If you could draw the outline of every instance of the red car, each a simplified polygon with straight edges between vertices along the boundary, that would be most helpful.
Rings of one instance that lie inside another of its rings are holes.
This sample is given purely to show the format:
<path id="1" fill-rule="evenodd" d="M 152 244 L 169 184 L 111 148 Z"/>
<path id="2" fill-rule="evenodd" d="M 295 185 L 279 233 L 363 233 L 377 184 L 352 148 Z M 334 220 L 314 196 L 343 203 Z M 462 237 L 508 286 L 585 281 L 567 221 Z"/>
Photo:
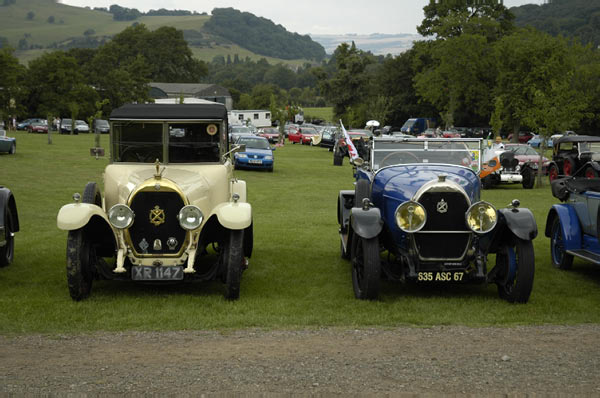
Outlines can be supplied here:
<path id="1" fill-rule="evenodd" d="M 312 142 L 311 137 L 319 135 L 318 131 L 314 127 L 306 126 L 302 126 L 296 129 L 292 129 L 288 130 L 288 138 L 291 143 L 309 144 Z"/>
<path id="2" fill-rule="evenodd" d="M 48 133 L 48 126 L 46 123 L 38 122 L 33 122 L 26 127 L 26 130 L 30 133 Z"/>
<path id="3" fill-rule="evenodd" d="M 280 134 L 278 129 L 273 127 L 266 127 L 264 128 L 259 128 L 258 130 L 258 134 L 256 135 L 266 138 L 271 143 L 275 143 L 279 142 L 279 138 Z"/>
<path id="4" fill-rule="evenodd" d="M 540 155 L 537 151 L 526 144 L 513 144 L 509 143 L 505 145 L 505 149 L 513 152 L 521 167 L 526 163 L 533 163 L 537 165 L 539 163 Z M 549 159 L 545 157 L 542 157 L 542 172 L 544 176 L 548 173 Z"/>
<path id="5" fill-rule="evenodd" d="M 519 143 L 523 143 L 523 144 L 527 143 L 530 139 L 532 139 L 534 135 L 530 132 L 521 131 L 520 133 L 519 131 L 518 141 Z M 513 134 L 509 134 L 508 136 L 508 140 L 509 142 L 513 142 Z"/>

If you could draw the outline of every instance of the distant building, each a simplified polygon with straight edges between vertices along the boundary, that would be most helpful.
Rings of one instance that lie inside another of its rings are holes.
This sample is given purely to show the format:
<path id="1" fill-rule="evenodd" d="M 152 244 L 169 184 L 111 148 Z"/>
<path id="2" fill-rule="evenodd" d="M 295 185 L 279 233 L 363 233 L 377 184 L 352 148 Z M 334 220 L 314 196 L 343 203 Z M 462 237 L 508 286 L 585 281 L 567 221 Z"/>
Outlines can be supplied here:
<path id="1" fill-rule="evenodd" d="M 228 110 L 231 110 L 233 106 L 233 101 L 231 95 L 227 89 L 221 86 L 214 84 L 177 83 L 168 83 L 150 82 L 150 97 L 156 99 L 177 98 L 196 98 L 224 104 Z"/>
<path id="2" fill-rule="evenodd" d="M 251 124 L 256 127 L 270 127 L 272 122 L 271 119 L 271 114 L 269 110 L 233 110 L 228 113 L 229 117 L 229 125 L 240 124 L 244 125 Z"/>

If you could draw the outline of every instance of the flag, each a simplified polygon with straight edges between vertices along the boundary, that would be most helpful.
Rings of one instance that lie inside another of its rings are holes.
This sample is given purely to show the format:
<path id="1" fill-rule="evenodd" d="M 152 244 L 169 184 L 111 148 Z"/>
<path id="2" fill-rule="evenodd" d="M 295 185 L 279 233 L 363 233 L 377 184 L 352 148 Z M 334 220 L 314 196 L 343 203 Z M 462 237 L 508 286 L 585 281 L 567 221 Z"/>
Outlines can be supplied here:
<path id="1" fill-rule="evenodd" d="M 347 144 L 349 155 L 351 160 L 353 160 L 359 157 L 358 153 L 356 149 L 342 122 L 340 118 L 340 123 L 342 131 L 344 135 L 346 144 Z"/>

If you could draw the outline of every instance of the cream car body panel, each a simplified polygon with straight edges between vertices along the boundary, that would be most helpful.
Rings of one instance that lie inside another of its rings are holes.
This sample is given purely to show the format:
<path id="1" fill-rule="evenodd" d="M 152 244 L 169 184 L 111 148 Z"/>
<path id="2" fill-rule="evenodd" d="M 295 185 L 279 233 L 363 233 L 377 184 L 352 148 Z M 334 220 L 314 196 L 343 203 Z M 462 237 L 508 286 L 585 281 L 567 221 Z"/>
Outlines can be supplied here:
<path id="1" fill-rule="evenodd" d="M 57 225 L 59 229 L 69 231 L 79 229 L 87 225 L 90 220 L 93 216 L 98 216 L 105 220 L 108 225 L 110 225 L 106 214 L 103 209 L 94 204 L 86 203 L 73 203 L 62 206 L 57 216 Z"/>

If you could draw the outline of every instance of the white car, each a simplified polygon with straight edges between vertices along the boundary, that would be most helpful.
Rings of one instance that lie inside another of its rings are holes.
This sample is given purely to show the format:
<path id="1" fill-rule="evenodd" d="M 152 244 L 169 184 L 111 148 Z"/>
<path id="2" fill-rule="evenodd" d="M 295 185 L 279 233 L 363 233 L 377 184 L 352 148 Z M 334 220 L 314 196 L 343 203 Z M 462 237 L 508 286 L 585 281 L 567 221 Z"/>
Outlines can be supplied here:
<path id="1" fill-rule="evenodd" d="M 88 133 L 89 131 L 89 126 L 85 121 L 81 120 L 75 120 L 75 124 L 74 129 L 75 130 L 80 133 Z"/>

